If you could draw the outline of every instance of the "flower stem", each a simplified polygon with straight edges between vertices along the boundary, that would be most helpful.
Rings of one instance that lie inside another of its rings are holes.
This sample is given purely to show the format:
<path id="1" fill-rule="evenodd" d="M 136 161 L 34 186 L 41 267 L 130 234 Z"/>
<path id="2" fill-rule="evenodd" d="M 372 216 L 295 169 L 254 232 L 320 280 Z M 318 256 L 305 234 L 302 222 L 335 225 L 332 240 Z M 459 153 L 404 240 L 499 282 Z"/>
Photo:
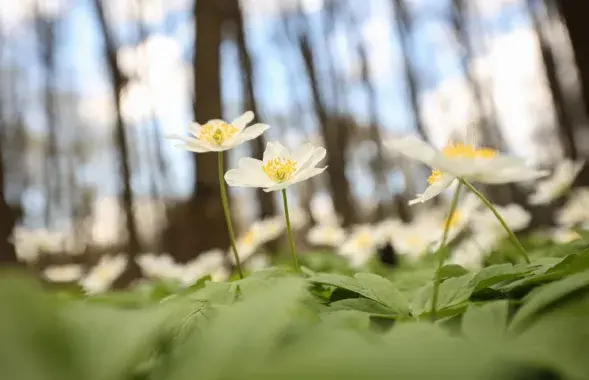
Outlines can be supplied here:
<path id="1" fill-rule="evenodd" d="M 458 183 L 453 196 L 444 228 L 442 239 L 436 255 L 438 259 L 434 281 L 433 290 L 431 310 L 431 317 L 434 322 L 436 320 L 438 297 L 439 299 L 439 289 L 441 282 L 441 271 L 444 261 L 444 257 L 441 251 L 446 245 L 449 233 L 451 223 L 449 222 L 456 210 L 462 186 L 462 183 Z"/>
<path id="2" fill-rule="evenodd" d="M 232 250 L 236 264 L 237 269 L 240 279 L 243 279 L 244 277 L 235 241 L 236 241 L 231 219 L 228 200 L 227 190 L 225 185 L 224 176 L 224 166 L 223 157 L 224 153 L 222 151 L 218 153 L 218 167 L 219 183 L 222 201 L 223 208 L 230 240 Z"/>
<path id="3" fill-rule="evenodd" d="M 474 187 L 474 186 L 464 179 L 461 178 L 460 181 L 463 184 L 472 192 L 488 207 L 498 220 L 508 234 L 513 244 L 517 248 L 524 259 L 528 264 L 531 262 L 527 253 L 525 249 L 517 238 L 514 233 L 503 218 L 498 212 L 488 199 Z"/>
<path id="4" fill-rule="evenodd" d="M 295 248 L 291 225 L 290 220 L 288 204 L 286 190 L 287 189 L 283 189 L 282 192 L 286 223 L 289 241 L 291 254 L 292 256 L 295 269 L 298 273 L 302 273 L 299 265 L 297 256 Z"/>

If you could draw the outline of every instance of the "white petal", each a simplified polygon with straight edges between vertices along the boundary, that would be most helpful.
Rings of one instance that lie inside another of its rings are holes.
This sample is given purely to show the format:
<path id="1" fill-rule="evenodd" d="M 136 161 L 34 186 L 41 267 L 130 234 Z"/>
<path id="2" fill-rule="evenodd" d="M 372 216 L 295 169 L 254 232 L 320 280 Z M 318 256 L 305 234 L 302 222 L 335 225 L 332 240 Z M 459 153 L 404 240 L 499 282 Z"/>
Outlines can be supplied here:
<path id="1" fill-rule="evenodd" d="M 246 157 L 239 160 L 238 168 L 227 171 L 224 177 L 228 185 L 235 187 L 264 187 L 271 186 L 273 183 L 265 174 L 262 169 L 262 161 L 247 157 Z"/>
<path id="2" fill-rule="evenodd" d="M 194 122 L 189 125 L 188 129 L 191 134 L 197 138 L 200 136 L 200 132 L 201 126 L 199 123 L 195 122 Z"/>
<path id="3" fill-rule="evenodd" d="M 246 112 L 231 122 L 232 125 L 239 130 L 241 130 L 245 128 L 245 126 L 253 120 L 255 116 L 253 112 L 251 111 L 246 111 Z"/>
<path id="4" fill-rule="evenodd" d="M 313 156 L 315 148 L 311 143 L 305 143 L 293 151 L 291 156 L 294 161 L 297 162 L 297 172 L 304 168 L 307 163 Z"/>
<path id="5" fill-rule="evenodd" d="M 296 183 L 298 183 L 320 174 L 328 168 L 326 167 L 322 168 L 309 168 L 299 173 L 291 178 L 290 180 L 275 184 L 264 189 L 265 192 L 269 192 L 281 190 L 290 186 Z"/>
<path id="6" fill-rule="evenodd" d="M 290 154 L 288 150 L 284 146 L 278 142 L 268 142 L 265 150 L 263 156 L 263 161 L 266 162 L 278 157 L 286 158 L 290 158 Z"/>
<path id="7" fill-rule="evenodd" d="M 327 153 L 325 148 L 321 147 L 318 147 L 314 149 L 312 157 L 308 160 L 305 164 L 301 165 L 297 172 L 299 172 L 312 168 L 314 168 L 318 163 L 324 159 Z"/>
<path id="8" fill-rule="evenodd" d="M 167 135 L 166 134 L 166 138 L 174 140 L 179 140 L 185 143 L 183 144 L 176 144 L 175 147 L 181 148 L 198 153 L 201 153 L 215 151 L 220 151 L 219 147 L 214 146 L 207 142 L 190 137 L 183 136 L 175 134 Z"/>
<path id="9" fill-rule="evenodd" d="M 523 182 L 537 179 L 545 176 L 550 173 L 546 171 L 539 171 L 526 166 L 507 168 L 503 170 L 495 170 L 491 167 L 487 172 L 482 173 L 476 178 L 474 180 L 481 183 L 492 184 L 502 184 L 516 182 Z"/>
<path id="10" fill-rule="evenodd" d="M 417 198 L 410 201 L 408 205 L 413 205 L 419 203 L 423 203 L 435 197 L 441 193 L 447 188 L 451 185 L 456 178 L 450 174 L 444 173 L 441 180 L 432 184 L 421 194 L 419 194 Z"/>
<path id="11" fill-rule="evenodd" d="M 258 137 L 271 127 L 265 124 L 258 123 L 246 128 L 229 140 L 224 143 L 223 146 L 231 147 L 231 148 L 241 144 L 247 141 L 252 140 Z"/>
<path id="12" fill-rule="evenodd" d="M 438 150 L 426 142 L 414 136 L 407 136 L 402 138 L 392 139 L 385 143 L 385 146 L 392 151 L 424 163 L 430 166 L 434 166 L 436 157 L 442 154 Z"/>

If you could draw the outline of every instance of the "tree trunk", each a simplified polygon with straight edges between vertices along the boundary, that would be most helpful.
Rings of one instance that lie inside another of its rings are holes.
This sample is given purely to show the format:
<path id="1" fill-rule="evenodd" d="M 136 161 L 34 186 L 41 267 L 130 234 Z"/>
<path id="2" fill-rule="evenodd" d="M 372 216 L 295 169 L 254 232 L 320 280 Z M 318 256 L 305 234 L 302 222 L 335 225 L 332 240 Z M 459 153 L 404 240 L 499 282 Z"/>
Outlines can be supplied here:
<path id="1" fill-rule="evenodd" d="M 254 74 L 251 56 L 246 42 L 243 12 L 238 0 L 232 0 L 232 13 L 231 18 L 235 24 L 237 45 L 239 53 L 241 67 L 245 86 L 244 85 L 245 92 L 244 96 L 245 110 L 252 110 L 259 120 L 260 116 L 258 110 L 254 82 Z M 259 217 L 264 218 L 276 215 L 276 207 L 274 197 L 257 188 L 256 193 L 259 209 Z M 261 158 L 265 149 L 266 141 L 263 135 L 252 141 L 252 153 L 254 157 Z"/>
<path id="2" fill-rule="evenodd" d="M 417 75 L 413 67 L 410 56 L 408 36 L 411 30 L 411 19 L 404 0 L 392 0 L 395 21 L 401 49 L 404 60 L 404 66 L 405 76 L 407 83 L 409 97 L 414 116 L 416 128 L 419 134 L 425 139 L 426 135 L 424 124 L 422 119 L 421 106 L 419 102 L 419 88 Z"/>
<path id="3" fill-rule="evenodd" d="M 333 196 L 335 211 L 342 216 L 344 225 L 348 226 L 357 222 L 357 215 L 352 200 L 352 196 L 348 179 L 345 173 L 346 156 L 345 155 L 349 141 L 349 126 L 340 118 L 333 118 L 329 116 L 321 96 L 314 63 L 312 51 L 306 36 L 300 35 L 299 42 L 306 70 L 310 83 L 314 107 L 318 118 L 328 153 L 326 160 L 330 189 Z"/>
<path id="4" fill-rule="evenodd" d="M 116 122 L 114 138 L 119 158 L 119 163 L 120 177 L 123 187 L 121 201 L 125 214 L 125 222 L 128 235 L 127 250 L 130 259 L 128 269 L 126 273 L 122 278 L 125 283 L 130 282 L 141 275 L 140 270 L 135 261 L 135 257 L 140 251 L 140 245 L 138 237 L 138 232 L 133 209 L 134 201 L 134 197 L 131 185 L 131 177 L 132 175 L 129 160 L 129 153 L 124 123 L 121 111 L 121 99 L 120 95 L 128 80 L 119 68 L 116 54 L 117 50 L 114 38 L 109 27 L 101 0 L 94 0 L 95 5 L 101 30 L 104 37 L 104 54 L 107 61 L 108 73 L 113 86 L 113 93 L 116 109 Z"/>
<path id="5" fill-rule="evenodd" d="M 575 141 L 574 127 L 565 107 L 565 100 L 562 87 L 558 78 L 556 62 L 552 49 L 543 28 L 538 10 L 539 2 L 535 0 L 527 0 L 527 5 L 536 35 L 538 39 L 540 50 L 542 56 L 545 74 L 550 88 L 558 124 L 558 129 L 565 155 L 573 159 L 577 159 L 577 151 Z"/>

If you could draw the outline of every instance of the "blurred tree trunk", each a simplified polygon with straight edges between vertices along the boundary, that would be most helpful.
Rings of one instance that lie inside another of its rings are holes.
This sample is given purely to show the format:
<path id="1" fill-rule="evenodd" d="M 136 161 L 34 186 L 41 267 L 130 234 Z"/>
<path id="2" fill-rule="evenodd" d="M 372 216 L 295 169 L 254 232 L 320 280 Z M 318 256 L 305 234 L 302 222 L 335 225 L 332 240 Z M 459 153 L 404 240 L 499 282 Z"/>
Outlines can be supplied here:
<path id="1" fill-rule="evenodd" d="M 221 118 L 222 114 L 221 80 L 220 75 L 221 55 L 220 48 L 222 40 L 221 32 L 223 21 L 223 16 L 218 2 L 198 0 L 193 11 L 196 22 L 196 33 L 194 67 L 195 102 L 193 110 L 195 119 L 202 124 L 209 120 Z M 193 255 L 212 248 L 224 248 L 229 245 L 228 234 L 224 219 L 218 180 L 217 153 L 193 154 L 195 162 L 195 180 L 191 205 L 191 218 L 189 227 L 193 231 L 200 231 L 201 233 L 191 233 L 195 237 L 193 245 L 189 247 Z"/>
<path id="2" fill-rule="evenodd" d="M 257 105 L 254 81 L 254 73 L 251 56 L 245 37 L 245 28 L 244 24 L 243 11 L 238 0 L 231 0 L 231 18 L 235 23 L 237 45 L 239 53 L 241 67 L 245 86 L 244 106 L 245 110 L 252 110 L 259 120 L 260 114 Z M 271 194 L 267 194 L 261 189 L 257 189 L 256 193 L 259 209 L 259 217 L 264 218 L 276 215 L 276 208 L 274 198 Z M 264 134 L 252 141 L 252 156 L 261 159 L 265 148 L 266 142 Z"/>
<path id="3" fill-rule="evenodd" d="M 15 224 L 15 218 L 12 210 L 6 201 L 5 192 L 5 178 L 3 152 L 4 139 L 2 134 L 0 134 L 0 265 L 7 264 L 13 264 L 17 263 L 15 248 L 11 240 L 12 235 Z M 0 126 L 4 129 L 3 121 L 0 119 Z"/>
<path id="4" fill-rule="evenodd" d="M 586 16 L 589 12 L 589 2 L 576 0 L 548 0 L 549 6 L 555 2 L 565 23 L 568 30 L 571 42 L 574 52 L 575 61 L 579 71 L 584 104 L 586 113 L 589 113 L 589 24 Z"/>
<path id="5" fill-rule="evenodd" d="M 114 139 L 119 158 L 120 177 L 123 187 L 121 201 L 125 214 L 125 222 L 128 235 L 127 252 L 130 258 L 126 275 L 121 277 L 123 282 L 129 282 L 141 275 L 140 270 L 134 259 L 140 251 L 140 246 L 138 235 L 137 226 L 133 209 L 134 205 L 134 197 L 131 185 L 131 172 L 127 139 L 124 122 L 122 117 L 121 106 L 121 99 L 120 95 L 128 81 L 117 64 L 117 49 L 115 41 L 107 22 L 103 3 L 99 0 L 94 0 L 96 10 L 100 27 L 104 40 L 104 53 L 106 60 L 109 76 L 113 86 L 113 93 L 116 109 L 116 122 Z"/>
<path id="6" fill-rule="evenodd" d="M 327 155 L 325 164 L 328 166 L 326 170 L 328 174 L 331 193 L 333 197 L 335 210 L 343 219 L 343 225 L 348 226 L 357 222 L 357 214 L 352 200 L 352 196 L 349 182 L 345 172 L 346 158 L 346 153 L 349 141 L 350 127 L 342 118 L 338 118 L 330 117 L 326 109 L 325 104 L 321 96 L 313 55 L 307 36 L 299 35 L 299 43 L 305 67 L 310 83 L 314 107 L 322 132 L 328 154 Z"/>
<path id="7" fill-rule="evenodd" d="M 409 38 L 412 28 L 412 24 L 405 0 L 392 0 L 395 23 L 397 27 L 397 32 L 399 36 L 399 42 L 404 60 L 404 70 L 408 88 L 409 96 L 417 130 L 424 140 L 427 138 L 422 117 L 421 106 L 419 100 L 419 93 L 418 78 L 411 61 L 410 52 L 410 43 Z"/>
<path id="8" fill-rule="evenodd" d="M 55 54 L 54 50 L 56 45 L 55 34 L 56 21 L 37 14 L 36 23 L 39 48 L 44 71 L 44 100 L 45 116 L 47 131 L 47 141 L 45 145 L 45 151 L 43 177 L 46 192 L 44 197 L 46 197 L 44 214 L 45 224 L 48 228 L 53 218 L 53 212 L 55 208 L 59 209 L 61 198 L 60 194 L 61 172 L 60 163 L 57 156 L 58 152 L 56 116 L 56 105 L 55 92 L 57 91 L 54 82 L 56 75 L 55 58 Z"/>
<path id="9" fill-rule="evenodd" d="M 576 160 L 577 156 L 577 150 L 575 142 L 575 136 L 573 123 L 567 112 L 565 104 L 564 92 L 558 77 L 556 63 L 554 55 L 540 18 L 538 7 L 543 4 L 535 0 L 527 0 L 527 5 L 536 35 L 538 39 L 540 50 L 542 56 L 546 78 L 550 88 L 554 107 L 555 107 L 559 133 L 566 156 Z"/>

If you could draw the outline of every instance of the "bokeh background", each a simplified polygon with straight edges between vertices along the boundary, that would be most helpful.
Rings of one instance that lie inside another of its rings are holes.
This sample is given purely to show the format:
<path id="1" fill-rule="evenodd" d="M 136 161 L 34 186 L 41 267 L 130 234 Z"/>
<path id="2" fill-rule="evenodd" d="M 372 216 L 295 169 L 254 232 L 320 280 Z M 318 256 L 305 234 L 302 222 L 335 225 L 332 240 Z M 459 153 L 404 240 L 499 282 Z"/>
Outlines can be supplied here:
<path id="1" fill-rule="evenodd" d="M 415 133 L 439 146 L 464 135 L 467 124 L 477 124 L 480 143 L 525 157 L 536 166 L 550 167 L 564 157 L 579 159 L 589 155 L 589 24 L 586 20 L 589 4 L 577 0 L 0 0 L 0 261 L 16 263 L 12 237 L 16 227 L 60 236 L 59 244 L 48 246 L 50 262 L 89 260 L 104 253 L 124 252 L 132 257 L 144 252 L 165 252 L 183 262 L 209 249 L 229 246 L 218 190 L 215 154 L 193 154 L 173 147 L 163 136 L 168 133 L 186 134 L 190 120 L 232 119 L 252 109 L 258 121 L 273 126 L 263 137 L 227 153 L 228 168 L 245 155 L 260 157 L 267 141 L 278 140 L 292 148 L 307 140 L 327 147 L 329 169 L 321 176 L 290 190 L 291 204 L 311 219 L 321 210 L 334 209 L 345 226 L 397 217 L 408 221 L 417 208 L 409 208 L 406 201 L 426 187 L 427 169 L 388 154 L 381 143 L 391 136 Z M 239 231 L 244 231 L 252 221 L 282 213 L 282 206 L 274 196 L 250 189 L 231 189 L 232 212 Z M 520 203 L 533 212 L 535 225 L 552 223 L 552 208 L 525 205 L 527 188 L 513 185 L 484 188 L 495 204 Z M 581 173 L 577 184 L 589 185 L 589 173 Z"/>

